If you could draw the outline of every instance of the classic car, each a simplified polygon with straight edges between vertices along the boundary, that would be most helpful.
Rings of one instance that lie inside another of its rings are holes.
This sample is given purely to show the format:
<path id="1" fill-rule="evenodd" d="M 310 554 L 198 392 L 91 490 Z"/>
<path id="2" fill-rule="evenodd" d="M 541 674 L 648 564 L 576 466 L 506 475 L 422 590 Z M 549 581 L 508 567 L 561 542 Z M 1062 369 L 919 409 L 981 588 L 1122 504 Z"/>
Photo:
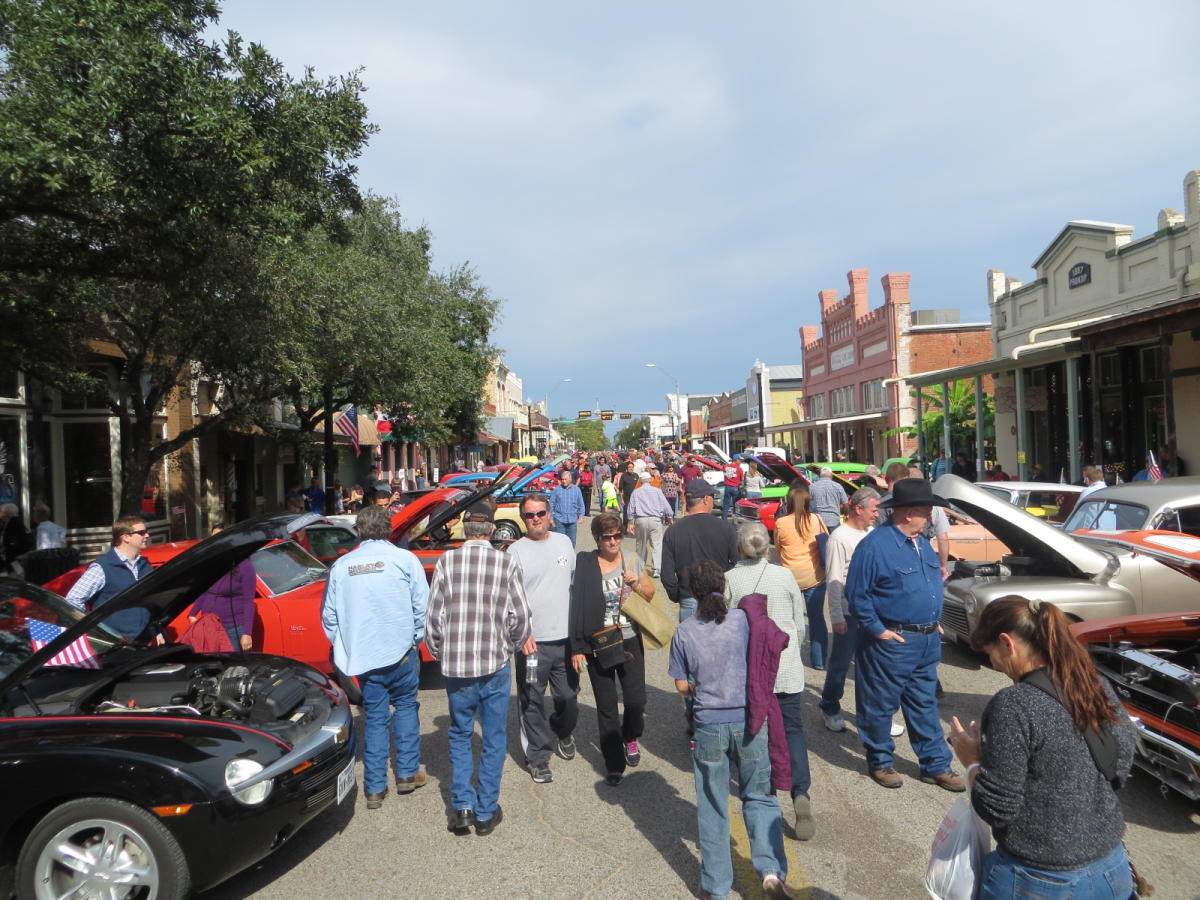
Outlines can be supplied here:
<path id="1" fill-rule="evenodd" d="M 186 645 L 156 645 L 154 638 L 223 572 L 304 521 L 292 514 L 246 521 L 192 547 L 85 616 L 52 591 L 14 579 L 0 579 L 0 833 L 0 896 L 27 898 L 99 897 L 180 898 L 212 886 L 272 853 L 314 817 L 345 800 L 355 783 L 355 733 L 348 701 L 335 682 L 306 664 L 269 653 L 199 654 Z M 129 609 L 145 610 L 149 620 L 137 638 L 130 641 L 104 626 L 110 615 Z"/>
<path id="2" fill-rule="evenodd" d="M 742 498 L 735 504 L 734 517 L 738 523 L 761 522 L 773 536 L 777 517 L 786 513 L 786 496 L 788 489 L 794 481 L 798 480 L 810 485 L 819 475 L 820 468 L 806 465 L 798 469 L 779 456 L 772 454 L 763 454 L 754 457 L 762 471 L 772 477 L 772 486 L 764 489 L 762 498 Z M 831 478 L 843 488 L 848 498 L 860 486 L 845 477 L 835 473 Z"/>
<path id="3" fill-rule="evenodd" d="M 1134 723 L 1137 734 L 1135 765 L 1194 801 L 1200 799 L 1200 675 L 1200 585 L 1192 584 L 1191 611 L 1111 618 L 1072 625 L 1075 635 L 1088 646 L 1102 675 L 1108 679 Z M 1104 539 L 1153 558 L 1178 571 L 1200 580 L 1200 537 L 1165 531 L 1141 531 L 1133 532 L 1105 532 Z"/>
<path id="4" fill-rule="evenodd" d="M 1008 481 L 1010 482 L 977 482 L 978 487 L 1008 501 L 1012 505 L 1022 509 L 1049 522 L 1059 524 L 1063 523 L 1072 512 L 1083 488 L 1079 485 L 1038 482 Z"/>
<path id="5" fill-rule="evenodd" d="M 935 483 L 933 490 L 992 534 L 1010 550 L 998 560 L 957 560 L 945 585 L 941 623 L 949 636 L 968 643 L 985 604 L 1011 593 L 1055 602 L 1073 620 L 1092 620 L 1113 616 L 1189 610 L 1194 586 L 1188 577 L 1097 533 L 1085 537 L 1071 534 L 1013 506 L 1009 502 L 958 476 L 945 475 Z"/>
<path id="6" fill-rule="evenodd" d="M 1130 482 L 1105 488 L 1088 495 L 1079 502 L 1063 526 L 1065 530 L 1073 532 L 1083 529 L 1132 530 L 1169 530 L 1200 536 L 1200 477 L 1192 476 L 1151 481 Z"/>

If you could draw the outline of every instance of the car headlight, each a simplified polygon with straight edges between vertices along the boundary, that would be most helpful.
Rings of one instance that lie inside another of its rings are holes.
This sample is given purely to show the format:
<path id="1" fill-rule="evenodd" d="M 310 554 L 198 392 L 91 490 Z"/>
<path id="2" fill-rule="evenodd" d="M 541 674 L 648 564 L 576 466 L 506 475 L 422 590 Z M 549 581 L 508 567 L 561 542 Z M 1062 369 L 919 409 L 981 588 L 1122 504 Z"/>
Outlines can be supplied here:
<path id="1" fill-rule="evenodd" d="M 964 598 L 963 603 L 965 611 L 969 614 L 975 613 L 979 605 L 978 600 L 974 594 L 967 593 Z"/>
<path id="2" fill-rule="evenodd" d="M 235 799 L 247 805 L 258 805 L 268 798 L 273 788 L 273 779 L 267 779 L 245 788 L 239 790 L 238 785 L 245 783 L 263 770 L 263 766 L 254 760 L 239 758 L 228 761 L 225 770 L 225 782 Z"/>

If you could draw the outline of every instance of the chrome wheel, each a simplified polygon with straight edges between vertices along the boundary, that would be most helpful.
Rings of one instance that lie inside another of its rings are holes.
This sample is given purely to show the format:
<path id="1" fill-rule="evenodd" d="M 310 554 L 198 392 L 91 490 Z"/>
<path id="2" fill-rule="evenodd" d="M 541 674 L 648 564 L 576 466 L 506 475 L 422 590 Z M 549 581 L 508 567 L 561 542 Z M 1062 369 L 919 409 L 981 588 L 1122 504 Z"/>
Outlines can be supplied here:
<path id="1" fill-rule="evenodd" d="M 74 822 L 61 829 L 47 841 L 38 857 L 35 868 L 35 889 L 38 900 L 150 900 L 158 897 L 160 880 L 157 860 L 146 838 L 130 825 L 109 819 L 93 818 Z"/>

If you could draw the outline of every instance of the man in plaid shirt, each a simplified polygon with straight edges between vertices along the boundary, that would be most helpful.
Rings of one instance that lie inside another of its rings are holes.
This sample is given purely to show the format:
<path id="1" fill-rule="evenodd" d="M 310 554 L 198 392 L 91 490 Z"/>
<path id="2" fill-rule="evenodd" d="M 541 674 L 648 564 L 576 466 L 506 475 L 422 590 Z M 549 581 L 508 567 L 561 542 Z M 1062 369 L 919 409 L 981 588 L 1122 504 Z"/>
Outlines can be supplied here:
<path id="1" fill-rule="evenodd" d="M 464 518 L 465 544 L 441 556 L 436 564 L 430 590 L 425 639 L 431 654 L 440 661 L 448 695 L 451 723 L 448 730 L 450 760 L 452 767 L 452 809 L 447 830 L 465 835 L 473 824 L 477 835 L 489 835 L 503 819 L 498 797 L 507 744 L 507 712 L 509 703 L 511 658 L 531 635 L 531 617 L 517 560 L 492 547 L 488 539 L 493 531 L 493 511 L 489 506 L 469 511 Z M 477 789 L 471 784 L 475 768 L 471 744 L 476 716 L 480 720 L 482 743 Z"/>

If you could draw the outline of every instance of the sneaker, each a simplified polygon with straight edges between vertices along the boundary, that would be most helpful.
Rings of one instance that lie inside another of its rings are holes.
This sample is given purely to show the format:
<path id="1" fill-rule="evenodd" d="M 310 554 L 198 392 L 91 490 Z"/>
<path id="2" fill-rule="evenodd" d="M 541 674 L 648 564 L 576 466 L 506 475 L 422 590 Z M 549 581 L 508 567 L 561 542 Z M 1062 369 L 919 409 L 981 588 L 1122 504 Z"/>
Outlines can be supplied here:
<path id="1" fill-rule="evenodd" d="M 890 736 L 894 738 L 904 735 L 906 729 L 904 724 L 893 721 L 890 727 Z"/>
<path id="2" fill-rule="evenodd" d="M 640 751 L 637 740 L 626 742 L 624 751 L 627 764 L 631 767 L 639 766 L 641 759 Z"/>
<path id="3" fill-rule="evenodd" d="M 812 816 L 810 799 L 801 793 L 792 798 L 793 807 L 796 819 L 794 828 L 796 839 L 800 841 L 809 841 L 815 836 L 815 826 Z"/>
<path id="4" fill-rule="evenodd" d="M 568 736 L 567 738 L 558 740 L 555 746 L 555 752 L 561 759 L 569 761 L 574 759 L 576 755 L 576 746 L 573 737 Z"/>
<path id="5" fill-rule="evenodd" d="M 829 730 L 835 732 L 840 732 L 846 730 L 846 723 L 841 711 L 831 715 L 822 712 L 825 727 Z"/>
<path id="6" fill-rule="evenodd" d="M 771 873 L 764 877 L 762 887 L 764 895 L 769 898 L 790 898 L 793 896 L 787 887 L 777 874 Z"/>
<path id="7" fill-rule="evenodd" d="M 553 781 L 552 773 L 547 765 L 530 765 L 529 770 L 533 781 L 540 784 L 549 783 Z"/>
<path id="8" fill-rule="evenodd" d="M 965 783 L 963 778 L 958 774 L 951 772 L 947 772 L 934 775 L 922 774 L 920 778 L 922 782 L 936 785 L 948 791 L 957 793 L 965 791 Z"/>
<path id="9" fill-rule="evenodd" d="M 886 788 L 899 788 L 903 785 L 903 780 L 893 767 L 888 767 L 883 769 L 873 770 L 869 772 L 871 778 L 878 784 Z"/>
<path id="10" fill-rule="evenodd" d="M 605 777 L 605 784 L 611 787 L 619 786 L 623 778 L 622 773 L 617 773 L 608 773 Z"/>

